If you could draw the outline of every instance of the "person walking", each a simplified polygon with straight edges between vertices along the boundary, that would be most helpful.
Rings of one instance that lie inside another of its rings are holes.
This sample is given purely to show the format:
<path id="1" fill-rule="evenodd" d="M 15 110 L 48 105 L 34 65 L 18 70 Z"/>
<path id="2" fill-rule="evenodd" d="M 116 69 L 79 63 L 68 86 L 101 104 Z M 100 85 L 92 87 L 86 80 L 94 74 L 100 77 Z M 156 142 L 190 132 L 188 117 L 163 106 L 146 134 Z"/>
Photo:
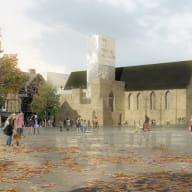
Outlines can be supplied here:
<path id="1" fill-rule="evenodd" d="M 15 121 L 16 131 L 18 134 L 23 134 L 24 120 L 24 115 L 22 111 L 21 113 L 17 114 L 16 117 Z"/>
<path id="2" fill-rule="evenodd" d="M 87 127 L 87 123 L 86 120 L 83 120 L 82 123 L 82 133 L 83 135 L 86 134 Z"/>
<path id="3" fill-rule="evenodd" d="M 192 136 L 192 116 L 189 122 L 189 130 Z"/>
<path id="4" fill-rule="evenodd" d="M 39 136 L 39 129 L 38 118 L 36 114 L 34 116 L 34 122 L 35 120 L 34 127 L 34 135 L 36 135 L 36 130 Z"/>
<path id="5" fill-rule="evenodd" d="M 33 128 L 35 123 L 34 119 L 34 115 L 30 115 L 32 116 L 29 116 L 27 122 L 29 129 L 29 133 L 32 134 L 33 134 Z"/>
<path id="6" fill-rule="evenodd" d="M 65 118 L 63 123 L 64 125 L 64 130 L 66 127 L 66 119 Z"/>
<path id="7" fill-rule="evenodd" d="M 79 117 L 76 121 L 77 135 L 80 131 L 80 129 L 81 123 L 80 118 Z"/>
<path id="8" fill-rule="evenodd" d="M 143 126 L 143 130 L 146 131 L 150 131 L 149 124 L 150 119 L 149 118 L 146 114 L 145 116 L 145 121 Z"/>
<path id="9" fill-rule="evenodd" d="M 4 125 L 3 131 L 5 135 L 7 135 L 6 145 L 11 146 L 12 137 L 15 124 L 16 114 L 14 113 L 10 115 L 7 119 Z"/>
<path id="10" fill-rule="evenodd" d="M 67 131 L 69 131 L 70 127 L 71 124 L 69 119 L 67 117 L 66 123 Z"/>
<path id="11" fill-rule="evenodd" d="M 88 125 L 88 127 L 86 128 L 90 129 L 91 127 L 91 121 L 89 119 L 87 123 Z"/>
<path id="12" fill-rule="evenodd" d="M 135 132 L 137 133 L 140 129 L 140 125 L 138 124 L 136 124 L 135 127 Z"/>
<path id="13" fill-rule="evenodd" d="M 93 118 L 92 123 L 92 127 L 95 128 L 95 120 Z"/>
<path id="14" fill-rule="evenodd" d="M 98 117 L 96 117 L 95 122 L 95 128 L 99 128 L 99 121 Z"/>
<path id="15" fill-rule="evenodd" d="M 64 121 L 60 120 L 59 121 L 60 132 L 64 131 L 63 130 L 63 122 Z"/>

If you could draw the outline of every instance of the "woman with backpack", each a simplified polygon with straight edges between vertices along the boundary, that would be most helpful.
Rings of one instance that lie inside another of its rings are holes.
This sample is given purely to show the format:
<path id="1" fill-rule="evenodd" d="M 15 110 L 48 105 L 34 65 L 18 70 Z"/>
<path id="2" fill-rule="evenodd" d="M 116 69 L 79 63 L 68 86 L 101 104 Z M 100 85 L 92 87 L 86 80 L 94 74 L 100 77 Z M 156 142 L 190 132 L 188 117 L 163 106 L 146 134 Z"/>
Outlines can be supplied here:
<path id="1" fill-rule="evenodd" d="M 6 145 L 10 146 L 11 144 L 13 132 L 14 126 L 15 124 L 16 114 L 14 113 L 10 115 L 7 119 L 4 126 L 3 130 L 4 134 L 8 136 L 6 141 Z"/>

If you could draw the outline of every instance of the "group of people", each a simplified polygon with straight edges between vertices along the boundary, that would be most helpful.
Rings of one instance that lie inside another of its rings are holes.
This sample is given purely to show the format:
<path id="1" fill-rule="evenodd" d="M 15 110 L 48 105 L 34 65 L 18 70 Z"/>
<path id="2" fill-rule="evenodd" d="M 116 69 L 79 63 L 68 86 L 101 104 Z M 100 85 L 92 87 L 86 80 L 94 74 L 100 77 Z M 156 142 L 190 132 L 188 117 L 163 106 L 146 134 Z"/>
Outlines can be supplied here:
<path id="1" fill-rule="evenodd" d="M 34 130 L 34 136 L 36 133 L 36 129 L 39 135 L 39 128 L 37 115 L 31 115 L 27 122 L 25 123 L 24 117 L 24 113 L 22 112 L 18 113 L 14 113 L 10 115 L 7 119 L 4 124 L 4 127 L 2 129 L 5 135 L 7 135 L 6 145 L 11 146 L 13 136 L 19 136 L 23 135 L 23 131 L 24 127 L 29 127 L 31 132 L 32 132 L 32 127 Z M 18 142 L 17 144 L 19 144 Z"/>
<path id="2" fill-rule="evenodd" d="M 12 136 L 15 134 L 21 135 L 23 134 L 24 120 L 24 115 L 22 112 L 17 114 L 14 113 L 9 116 L 6 121 L 4 125 L 3 130 L 4 134 L 7 135 L 6 145 L 10 146 L 12 141 Z"/>
<path id="3" fill-rule="evenodd" d="M 87 129 L 93 127 L 93 128 L 97 128 L 99 127 L 98 118 L 93 120 L 92 121 L 79 118 L 78 117 L 76 121 L 75 121 L 72 119 L 66 118 L 68 119 L 63 120 L 65 121 L 60 120 L 59 123 L 60 131 L 63 131 L 63 127 L 64 129 L 65 127 L 68 132 L 71 128 L 75 127 L 77 128 L 77 132 L 80 132 L 80 130 L 83 134 L 86 133 Z"/>
<path id="4" fill-rule="evenodd" d="M 33 114 L 29 116 L 28 116 L 26 120 L 25 127 L 28 128 L 30 133 L 32 134 L 33 131 L 34 135 L 38 134 L 39 136 L 39 128 L 40 126 L 38 120 L 37 114 Z"/>

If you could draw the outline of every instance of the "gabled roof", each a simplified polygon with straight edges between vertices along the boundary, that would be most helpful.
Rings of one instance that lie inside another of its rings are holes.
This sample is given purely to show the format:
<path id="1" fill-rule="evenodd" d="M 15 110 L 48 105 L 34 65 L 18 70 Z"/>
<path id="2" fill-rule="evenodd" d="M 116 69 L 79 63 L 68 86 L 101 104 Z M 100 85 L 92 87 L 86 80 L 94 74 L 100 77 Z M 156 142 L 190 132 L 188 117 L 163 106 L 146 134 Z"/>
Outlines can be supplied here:
<path id="1" fill-rule="evenodd" d="M 75 88 L 79 88 L 86 89 L 87 87 L 87 72 L 85 71 L 80 71 L 76 72 L 72 72 L 69 77 L 65 85 L 65 90 L 70 90 Z"/>
<path id="2" fill-rule="evenodd" d="M 116 80 L 119 81 L 124 81 L 125 83 L 125 88 L 127 91 L 130 90 L 149 90 L 170 89 L 174 89 L 185 88 L 189 85 L 190 79 L 192 75 L 192 61 L 182 61 L 180 62 L 176 62 L 166 63 L 156 64 L 146 65 L 136 66 L 124 67 L 116 68 Z"/>
<path id="3" fill-rule="evenodd" d="M 192 74 L 192 61 L 182 61 L 178 62 L 174 62 L 155 64 L 135 66 L 121 67 L 116 68 L 115 80 L 120 81 L 124 81 L 125 83 L 125 90 L 129 91 L 138 90 L 150 90 L 171 89 L 175 89 L 186 88 L 189 84 Z M 81 71 L 77 72 L 72 72 L 66 84 L 65 89 L 68 90 L 74 88 L 85 88 L 87 87 L 86 76 L 86 71 Z"/>

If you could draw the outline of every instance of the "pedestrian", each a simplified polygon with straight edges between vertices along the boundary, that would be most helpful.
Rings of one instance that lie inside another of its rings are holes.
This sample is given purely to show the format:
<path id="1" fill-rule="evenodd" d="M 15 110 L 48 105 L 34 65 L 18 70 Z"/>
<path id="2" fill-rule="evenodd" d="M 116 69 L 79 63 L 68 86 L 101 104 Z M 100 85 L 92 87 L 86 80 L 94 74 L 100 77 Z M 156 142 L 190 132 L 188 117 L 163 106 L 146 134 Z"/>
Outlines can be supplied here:
<path id="1" fill-rule="evenodd" d="M 81 123 L 80 119 L 79 117 L 76 121 L 77 133 L 81 132 L 80 131 L 80 129 Z"/>
<path id="2" fill-rule="evenodd" d="M 96 116 L 95 123 L 95 128 L 99 128 L 99 120 Z"/>
<path id="3" fill-rule="evenodd" d="M 34 115 L 30 115 L 27 121 L 27 122 L 29 129 L 29 133 L 32 134 L 34 125 L 35 123 L 34 119 Z"/>
<path id="4" fill-rule="evenodd" d="M 70 121 L 67 117 L 66 123 L 67 131 L 69 131 L 70 127 L 71 123 L 70 125 Z"/>
<path id="5" fill-rule="evenodd" d="M 83 135 L 83 126 L 84 120 L 82 119 L 80 119 L 80 129 Z"/>
<path id="6" fill-rule="evenodd" d="M 59 120 L 60 132 L 64 131 L 63 130 L 63 122 L 60 120 Z"/>
<path id="7" fill-rule="evenodd" d="M 82 123 L 82 134 L 85 134 L 87 129 L 87 124 L 86 120 L 83 120 Z"/>
<path id="8" fill-rule="evenodd" d="M 16 115 L 15 124 L 16 128 L 16 132 L 21 135 L 22 134 L 23 134 L 24 120 L 24 115 L 22 111 L 21 113 L 20 113 Z"/>
<path id="9" fill-rule="evenodd" d="M 70 127 L 73 128 L 73 123 L 74 123 L 72 118 L 70 121 Z"/>
<path id="10" fill-rule="evenodd" d="M 95 128 L 95 120 L 93 118 L 92 123 L 92 127 Z"/>
<path id="11" fill-rule="evenodd" d="M 149 118 L 146 114 L 145 116 L 145 121 L 143 125 L 143 130 L 146 131 L 150 131 L 149 124 L 150 119 Z"/>
<path id="12" fill-rule="evenodd" d="M 63 125 L 64 123 L 64 128 L 66 128 L 66 119 L 64 119 Z"/>
<path id="13" fill-rule="evenodd" d="M 135 132 L 138 132 L 140 128 L 140 126 L 141 125 L 137 124 L 135 126 Z"/>
<path id="14" fill-rule="evenodd" d="M 36 130 L 39 136 L 39 129 L 38 118 L 36 114 L 34 116 L 34 135 L 36 135 Z"/>
<path id="15" fill-rule="evenodd" d="M 189 122 L 189 130 L 192 136 L 192 116 Z"/>
<path id="16" fill-rule="evenodd" d="M 12 137 L 15 124 L 16 114 L 14 113 L 10 115 L 7 119 L 4 125 L 3 130 L 4 134 L 7 135 L 6 145 L 11 146 Z"/>

